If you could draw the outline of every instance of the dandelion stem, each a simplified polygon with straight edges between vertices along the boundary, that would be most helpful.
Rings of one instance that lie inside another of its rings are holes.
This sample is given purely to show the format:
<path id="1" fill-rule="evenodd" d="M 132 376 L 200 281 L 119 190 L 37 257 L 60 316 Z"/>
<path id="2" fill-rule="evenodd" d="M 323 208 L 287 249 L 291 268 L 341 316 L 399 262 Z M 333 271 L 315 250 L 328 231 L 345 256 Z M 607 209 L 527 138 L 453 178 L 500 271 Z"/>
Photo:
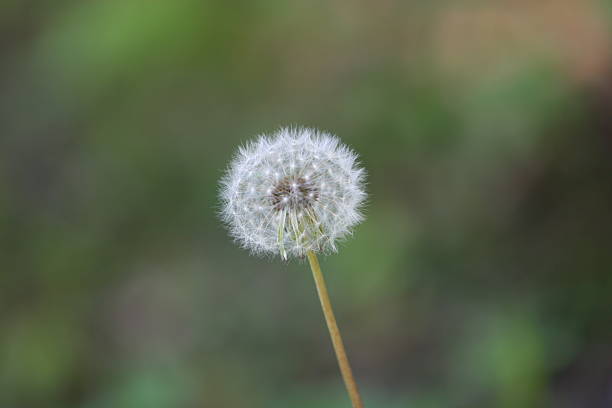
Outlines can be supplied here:
<path id="1" fill-rule="evenodd" d="M 307 254 L 308 258 L 315 282 L 318 294 L 334 348 L 342 376 L 344 380 L 353 408 L 363 408 L 363 404 L 354 378 L 344 346 L 339 329 L 336 322 L 323 275 L 321 271 L 317 256 L 314 252 L 308 250 Z"/>

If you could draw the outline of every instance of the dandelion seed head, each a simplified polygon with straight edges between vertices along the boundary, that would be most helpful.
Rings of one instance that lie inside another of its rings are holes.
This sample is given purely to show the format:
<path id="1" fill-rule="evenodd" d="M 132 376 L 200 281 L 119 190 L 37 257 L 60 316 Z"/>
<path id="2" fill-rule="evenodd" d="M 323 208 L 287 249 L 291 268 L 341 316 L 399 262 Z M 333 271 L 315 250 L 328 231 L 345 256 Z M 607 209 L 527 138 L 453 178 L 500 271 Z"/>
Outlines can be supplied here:
<path id="1" fill-rule="evenodd" d="M 239 149 L 221 182 L 220 194 L 222 203 L 221 216 L 233 237 L 244 247 L 257 254 L 270 254 L 279 255 L 283 258 L 304 256 L 308 251 L 323 253 L 336 252 L 336 242 L 350 234 L 353 227 L 363 219 L 361 209 L 366 197 L 364 186 L 365 171 L 358 166 L 356 154 L 333 135 L 308 128 L 283 128 L 271 135 L 263 135 Z"/>

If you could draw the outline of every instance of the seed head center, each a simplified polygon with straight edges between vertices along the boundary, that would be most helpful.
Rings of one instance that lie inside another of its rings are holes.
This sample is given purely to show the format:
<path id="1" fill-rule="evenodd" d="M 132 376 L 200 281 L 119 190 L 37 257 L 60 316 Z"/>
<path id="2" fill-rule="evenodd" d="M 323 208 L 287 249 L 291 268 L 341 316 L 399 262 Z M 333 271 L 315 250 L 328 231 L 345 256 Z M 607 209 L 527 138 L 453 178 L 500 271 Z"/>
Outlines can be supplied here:
<path id="1" fill-rule="evenodd" d="M 287 176 L 279 181 L 273 186 L 270 198 L 273 206 L 275 210 L 289 209 L 298 211 L 306 209 L 312 206 L 314 202 L 318 200 L 319 196 L 319 192 L 315 185 L 310 181 L 302 177 L 293 177 Z"/>

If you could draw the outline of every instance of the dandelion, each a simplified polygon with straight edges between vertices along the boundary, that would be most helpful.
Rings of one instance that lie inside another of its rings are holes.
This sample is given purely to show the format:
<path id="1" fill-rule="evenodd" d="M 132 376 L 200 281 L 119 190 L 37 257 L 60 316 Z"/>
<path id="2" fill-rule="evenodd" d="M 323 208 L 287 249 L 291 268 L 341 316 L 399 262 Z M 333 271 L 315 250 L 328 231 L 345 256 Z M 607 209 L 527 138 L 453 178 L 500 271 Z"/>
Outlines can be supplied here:
<path id="1" fill-rule="evenodd" d="M 353 227 L 364 219 L 361 211 L 366 195 L 364 189 L 365 172 L 357 164 L 357 155 L 335 136 L 309 128 L 284 128 L 269 136 L 263 135 L 239 149 L 221 183 L 222 218 L 235 240 L 242 246 L 255 254 L 279 255 L 283 259 L 308 257 L 323 310 L 343 377 L 354 407 L 363 407 L 331 306 L 316 254 L 337 253 L 337 243 L 351 234 Z"/>

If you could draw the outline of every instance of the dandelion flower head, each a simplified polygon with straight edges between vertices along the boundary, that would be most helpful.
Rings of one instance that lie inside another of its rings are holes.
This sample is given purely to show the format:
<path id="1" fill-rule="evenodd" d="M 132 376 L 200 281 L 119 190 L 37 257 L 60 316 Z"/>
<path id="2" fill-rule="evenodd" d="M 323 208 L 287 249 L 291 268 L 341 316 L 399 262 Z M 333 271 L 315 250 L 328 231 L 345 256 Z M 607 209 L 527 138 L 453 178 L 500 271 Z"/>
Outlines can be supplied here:
<path id="1" fill-rule="evenodd" d="M 271 135 L 263 135 L 239 149 L 221 183 L 221 215 L 231 234 L 242 246 L 257 254 L 279 255 L 284 259 L 291 257 L 302 257 L 309 251 L 327 253 L 337 251 L 336 243 L 351 233 L 352 228 L 363 219 L 361 208 L 366 197 L 364 189 L 365 171 L 358 166 L 356 154 L 333 135 L 308 128 L 283 128 Z"/>

